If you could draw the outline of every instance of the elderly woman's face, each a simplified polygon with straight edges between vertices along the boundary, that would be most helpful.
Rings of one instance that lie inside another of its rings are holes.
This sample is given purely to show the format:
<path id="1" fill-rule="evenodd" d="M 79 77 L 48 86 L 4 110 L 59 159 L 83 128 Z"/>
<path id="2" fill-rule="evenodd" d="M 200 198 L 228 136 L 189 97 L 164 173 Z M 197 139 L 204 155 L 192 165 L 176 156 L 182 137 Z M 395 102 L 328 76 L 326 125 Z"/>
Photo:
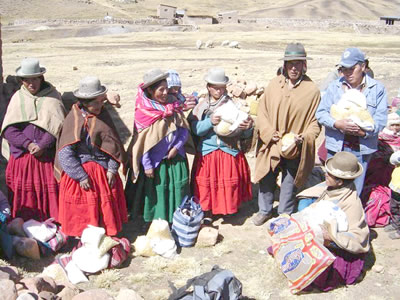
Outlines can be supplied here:
<path id="1" fill-rule="evenodd" d="M 154 90 L 150 89 L 149 88 L 148 92 L 150 95 L 151 99 L 163 104 L 167 103 L 168 99 L 167 97 L 168 95 L 168 88 L 167 81 L 165 80 L 163 80 Z"/>
<path id="2" fill-rule="evenodd" d="M 304 64 L 304 60 L 293 60 L 291 61 L 286 61 L 285 64 L 286 73 L 289 79 L 293 82 L 297 81 L 301 76 L 303 73 Z"/>
<path id="3" fill-rule="evenodd" d="M 208 84 L 207 88 L 209 93 L 213 99 L 217 100 L 221 98 L 221 97 L 226 91 L 226 85 L 218 85 Z"/>
<path id="4" fill-rule="evenodd" d="M 99 115 L 101 112 L 104 105 L 104 103 L 107 98 L 106 94 L 104 94 L 99 96 L 94 99 L 87 102 L 85 102 L 82 104 L 86 109 L 88 112 L 94 115 Z"/>
<path id="5" fill-rule="evenodd" d="M 33 95 L 36 95 L 40 90 L 41 83 L 42 81 L 42 77 L 35 77 L 33 78 L 21 78 L 23 86 Z"/>

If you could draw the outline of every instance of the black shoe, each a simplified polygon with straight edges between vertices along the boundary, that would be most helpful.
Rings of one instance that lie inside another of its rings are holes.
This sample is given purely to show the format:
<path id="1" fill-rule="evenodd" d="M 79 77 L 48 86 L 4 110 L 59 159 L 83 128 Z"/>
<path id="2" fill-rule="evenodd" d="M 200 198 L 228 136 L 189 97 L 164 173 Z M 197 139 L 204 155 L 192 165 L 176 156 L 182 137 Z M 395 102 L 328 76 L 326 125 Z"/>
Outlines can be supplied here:
<path id="1" fill-rule="evenodd" d="M 266 222 L 272 217 L 272 213 L 264 214 L 259 212 L 257 215 L 252 218 L 252 221 L 254 225 L 259 226 L 263 225 Z"/>

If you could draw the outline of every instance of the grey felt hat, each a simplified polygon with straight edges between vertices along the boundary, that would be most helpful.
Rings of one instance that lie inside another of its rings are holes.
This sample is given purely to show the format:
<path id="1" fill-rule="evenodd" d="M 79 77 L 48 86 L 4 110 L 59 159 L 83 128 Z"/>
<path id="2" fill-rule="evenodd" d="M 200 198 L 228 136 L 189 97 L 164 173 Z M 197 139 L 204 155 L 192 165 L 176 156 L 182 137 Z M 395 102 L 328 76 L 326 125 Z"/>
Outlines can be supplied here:
<path id="1" fill-rule="evenodd" d="M 216 68 L 212 68 L 207 71 L 209 72 L 205 75 L 204 79 L 207 83 L 217 85 L 226 85 L 229 81 L 229 77 L 225 75 L 225 72 L 223 68 L 217 67 Z"/>
<path id="2" fill-rule="evenodd" d="M 31 78 L 38 77 L 42 75 L 46 72 L 46 68 L 45 67 L 41 67 L 39 63 L 39 60 L 35 58 L 26 58 L 21 61 L 21 66 L 19 66 L 16 70 L 16 76 L 24 78 Z"/>
<path id="3" fill-rule="evenodd" d="M 338 178 L 345 179 L 354 179 L 362 174 L 363 168 L 361 164 L 357 159 L 355 155 L 349 152 L 338 152 L 331 158 L 327 159 L 325 167 L 327 172 L 332 175 Z"/>
<path id="4" fill-rule="evenodd" d="M 75 97 L 82 99 L 93 99 L 97 97 L 106 93 L 107 92 L 107 88 L 101 84 L 100 80 L 97 77 L 93 76 L 85 76 L 79 83 L 79 89 L 75 90 L 73 93 Z"/>
<path id="5" fill-rule="evenodd" d="M 169 72 L 164 72 L 161 70 L 157 68 L 150 70 L 144 74 L 143 79 L 144 85 L 143 83 L 142 89 L 144 89 L 161 80 L 163 80 L 167 78 L 169 74 L 167 73 Z"/>
<path id="6" fill-rule="evenodd" d="M 308 57 L 304 47 L 301 43 L 291 43 L 289 44 L 288 44 L 285 50 L 284 57 L 280 59 L 286 61 L 297 60 L 312 60 L 312 58 Z"/>

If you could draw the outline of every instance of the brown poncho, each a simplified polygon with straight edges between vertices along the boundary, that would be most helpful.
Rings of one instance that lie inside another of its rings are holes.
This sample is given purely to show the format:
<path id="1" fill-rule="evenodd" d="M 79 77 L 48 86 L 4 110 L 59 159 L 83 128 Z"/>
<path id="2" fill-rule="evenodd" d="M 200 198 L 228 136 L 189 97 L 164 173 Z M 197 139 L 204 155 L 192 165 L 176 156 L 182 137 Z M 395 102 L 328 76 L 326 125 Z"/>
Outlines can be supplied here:
<path id="1" fill-rule="evenodd" d="M 97 116 L 89 114 L 85 117 L 83 116 L 78 104 L 74 104 L 71 110 L 65 119 L 57 145 L 57 152 L 67 145 L 71 145 L 81 141 L 81 135 L 82 127 L 86 126 L 92 145 L 98 148 L 109 155 L 115 160 L 121 164 L 126 165 L 126 153 L 122 143 L 117 133 L 117 131 L 107 110 L 103 108 L 102 112 Z M 59 182 L 62 173 L 62 169 L 58 160 L 58 155 L 56 155 L 55 164 L 55 176 Z"/>
<path id="2" fill-rule="evenodd" d="M 318 88 L 311 80 L 308 76 L 304 75 L 302 81 L 292 89 L 289 88 L 288 83 L 282 74 L 273 79 L 267 87 L 259 102 L 257 118 L 257 127 L 259 131 L 259 137 L 257 147 L 257 154 L 255 174 L 255 181 L 257 182 L 277 167 L 282 156 L 288 159 L 293 159 L 300 154 L 300 162 L 294 184 L 298 187 L 302 186 L 313 168 L 315 155 L 315 140 L 319 134 L 321 129 L 315 117 L 315 113 L 320 101 L 320 93 Z M 274 132 L 278 131 L 281 137 L 286 133 L 302 134 L 304 139 L 301 147 L 297 147 L 288 155 L 283 156 L 281 150 L 281 142 L 276 143 L 271 140 Z"/>

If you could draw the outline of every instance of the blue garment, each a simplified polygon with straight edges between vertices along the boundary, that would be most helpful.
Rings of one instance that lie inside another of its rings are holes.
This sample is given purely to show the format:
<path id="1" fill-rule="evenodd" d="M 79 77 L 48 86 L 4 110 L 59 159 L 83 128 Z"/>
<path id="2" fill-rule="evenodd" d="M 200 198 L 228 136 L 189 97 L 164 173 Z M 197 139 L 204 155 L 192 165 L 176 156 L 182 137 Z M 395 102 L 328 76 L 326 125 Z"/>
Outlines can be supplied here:
<path id="1" fill-rule="evenodd" d="M 309 206 L 317 200 L 319 198 L 302 198 L 304 199 L 300 199 L 298 205 L 298 212 L 302 211 L 304 209 Z"/>
<path id="2" fill-rule="evenodd" d="M 239 152 L 239 150 L 230 147 L 220 139 L 219 139 L 217 135 L 213 129 L 213 125 L 212 125 L 210 115 L 204 115 L 202 120 L 191 121 L 191 127 L 194 134 L 201 137 L 201 141 L 198 146 L 197 150 L 202 153 L 202 157 L 210 153 L 219 149 L 235 157 Z M 242 133 L 241 138 L 247 138 L 251 136 L 253 128 L 251 128 L 246 130 Z"/>
<path id="3" fill-rule="evenodd" d="M 378 134 L 386 126 L 387 118 L 387 94 L 383 85 L 379 82 L 365 74 L 365 86 L 362 92 L 365 96 L 367 100 L 367 109 L 373 118 L 375 124 L 373 132 L 367 132 L 366 137 L 359 137 L 360 149 L 360 155 L 371 154 L 377 150 L 378 138 Z M 316 118 L 321 125 L 325 126 L 326 148 L 331 151 L 338 152 L 343 150 L 344 134 L 334 127 L 335 120 L 331 117 L 330 112 L 331 106 L 339 101 L 345 91 L 343 88 L 344 81 L 344 77 L 341 77 L 330 84 L 323 96 L 316 113 Z"/>

